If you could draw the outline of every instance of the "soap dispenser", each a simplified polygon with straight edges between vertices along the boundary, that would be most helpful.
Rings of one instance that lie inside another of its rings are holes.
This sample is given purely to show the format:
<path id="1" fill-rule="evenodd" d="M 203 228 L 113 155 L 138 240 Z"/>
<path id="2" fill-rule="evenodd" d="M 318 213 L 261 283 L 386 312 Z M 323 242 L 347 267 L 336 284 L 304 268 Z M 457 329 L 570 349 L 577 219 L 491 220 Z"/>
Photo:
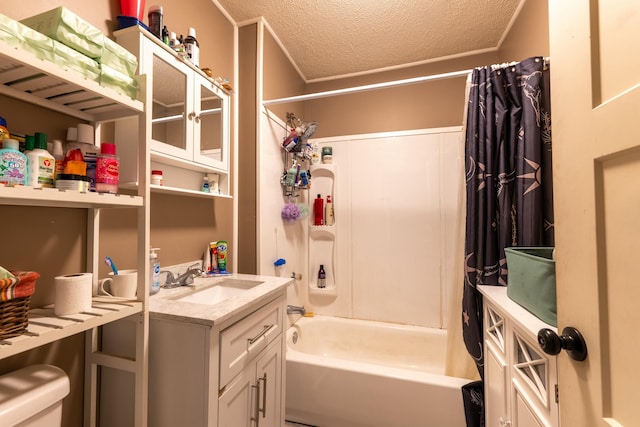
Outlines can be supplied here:
<path id="1" fill-rule="evenodd" d="M 149 257 L 150 271 L 150 295 L 156 294 L 160 289 L 160 264 L 158 260 L 158 256 L 156 252 L 160 250 L 160 248 L 151 248 Z"/>

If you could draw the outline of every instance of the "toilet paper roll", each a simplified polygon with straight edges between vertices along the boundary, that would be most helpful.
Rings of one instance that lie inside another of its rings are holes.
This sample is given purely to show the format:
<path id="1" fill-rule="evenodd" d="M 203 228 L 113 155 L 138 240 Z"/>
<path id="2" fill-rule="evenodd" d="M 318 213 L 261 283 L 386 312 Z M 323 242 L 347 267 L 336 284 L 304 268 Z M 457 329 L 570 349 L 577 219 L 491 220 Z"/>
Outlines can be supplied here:
<path id="1" fill-rule="evenodd" d="M 67 130 L 66 142 L 76 142 L 77 140 L 77 127 L 70 127 Z"/>
<path id="2" fill-rule="evenodd" d="M 94 144 L 94 129 L 92 125 L 77 123 L 77 141 L 87 143 Z"/>
<path id="3" fill-rule="evenodd" d="M 54 311 L 55 315 L 59 316 L 80 313 L 91 309 L 92 295 L 92 273 L 78 273 L 54 277 L 55 294 Z"/>

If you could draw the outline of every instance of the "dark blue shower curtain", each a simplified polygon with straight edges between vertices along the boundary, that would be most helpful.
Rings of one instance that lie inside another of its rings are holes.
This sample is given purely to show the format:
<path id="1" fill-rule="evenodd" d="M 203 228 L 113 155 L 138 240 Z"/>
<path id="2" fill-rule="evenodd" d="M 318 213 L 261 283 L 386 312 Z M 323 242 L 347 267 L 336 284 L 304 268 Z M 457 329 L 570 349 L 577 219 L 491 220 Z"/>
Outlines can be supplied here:
<path id="1" fill-rule="evenodd" d="M 477 289 L 478 285 L 507 285 L 507 274 L 505 248 L 513 246 L 554 246 L 554 232 L 552 182 L 551 123 L 549 76 L 549 64 L 543 57 L 533 57 L 516 64 L 478 68 L 473 71 L 469 94 L 465 140 L 466 202 L 465 275 L 462 306 L 463 338 L 468 351 L 476 363 L 482 379 L 484 374 L 482 298 Z M 468 427 L 484 426 L 482 400 L 482 382 L 471 384 L 463 390 Z"/>

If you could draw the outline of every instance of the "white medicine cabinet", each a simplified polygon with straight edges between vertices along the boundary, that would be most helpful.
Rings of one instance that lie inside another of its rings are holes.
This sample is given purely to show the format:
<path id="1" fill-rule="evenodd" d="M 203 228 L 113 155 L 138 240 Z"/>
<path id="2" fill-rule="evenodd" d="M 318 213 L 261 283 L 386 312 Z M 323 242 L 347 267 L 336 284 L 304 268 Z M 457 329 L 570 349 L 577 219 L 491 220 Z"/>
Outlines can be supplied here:
<path id="1" fill-rule="evenodd" d="M 229 196 L 230 118 L 230 95 L 219 85 L 147 31 L 138 26 L 118 30 L 114 33 L 118 42 L 138 57 L 140 75 L 145 75 L 149 83 L 148 87 L 149 93 L 145 94 L 146 104 L 146 134 L 149 141 L 151 160 L 151 170 L 162 170 L 164 186 L 151 185 L 152 191 L 172 191 L 199 194 L 205 175 L 217 174 L 219 191 L 212 193 L 216 196 Z M 141 182 L 135 162 L 121 165 L 121 181 L 136 185 Z M 123 121 L 116 126 L 116 140 L 125 140 L 139 134 L 133 121 Z"/>

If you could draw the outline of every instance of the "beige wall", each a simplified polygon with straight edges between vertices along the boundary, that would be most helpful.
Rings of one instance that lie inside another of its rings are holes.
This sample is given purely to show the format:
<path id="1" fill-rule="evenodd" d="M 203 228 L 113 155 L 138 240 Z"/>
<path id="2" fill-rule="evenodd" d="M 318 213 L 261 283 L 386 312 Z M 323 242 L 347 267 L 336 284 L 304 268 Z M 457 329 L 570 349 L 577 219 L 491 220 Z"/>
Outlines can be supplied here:
<path id="1" fill-rule="evenodd" d="M 266 29 L 262 31 L 263 23 L 254 23 L 240 28 L 240 47 L 239 60 L 241 90 L 239 112 L 239 165 L 240 171 L 239 178 L 239 249 L 238 271 L 244 273 L 256 273 L 258 263 L 256 258 L 257 218 L 256 194 L 258 190 L 256 186 L 257 181 L 256 176 L 257 168 L 256 147 L 257 140 L 256 127 L 258 106 L 257 69 L 259 36 L 262 35 L 263 43 L 263 99 L 272 99 L 297 95 L 304 92 L 304 82 L 278 45 L 274 38 Z M 275 106 L 273 110 L 285 117 L 288 111 L 303 117 L 303 103 L 296 103 L 285 106 Z"/>
<path id="2" fill-rule="evenodd" d="M 548 1 L 529 0 L 524 5 L 510 32 L 503 42 L 499 52 L 499 62 L 504 62 L 519 61 L 532 56 L 549 56 L 549 31 L 548 8 Z"/>
<path id="3" fill-rule="evenodd" d="M 239 206 L 238 229 L 238 271 L 242 273 L 255 274 L 257 269 L 257 255 L 255 249 L 257 208 L 256 203 L 256 172 L 256 154 L 255 145 L 256 141 L 257 101 L 257 43 L 258 27 L 256 23 L 242 27 L 239 31 L 239 83 L 241 87 L 239 103 L 238 157 L 239 167 L 242 172 L 238 177 L 238 202 Z"/>

